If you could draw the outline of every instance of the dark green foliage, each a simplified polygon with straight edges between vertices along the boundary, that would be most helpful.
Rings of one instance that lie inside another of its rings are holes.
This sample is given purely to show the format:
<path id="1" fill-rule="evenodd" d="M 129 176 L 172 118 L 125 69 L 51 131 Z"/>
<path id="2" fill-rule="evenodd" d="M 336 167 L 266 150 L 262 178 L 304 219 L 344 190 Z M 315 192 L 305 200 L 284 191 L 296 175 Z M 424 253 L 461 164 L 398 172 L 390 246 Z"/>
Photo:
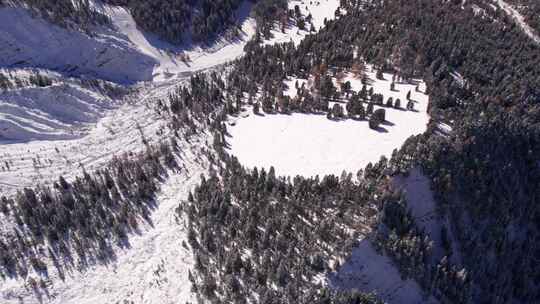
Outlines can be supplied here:
<path id="1" fill-rule="evenodd" d="M 205 41 L 214 37 L 214 35 L 223 31 L 226 27 L 234 24 L 234 13 L 241 3 L 241 0 L 156 0 L 152 1 L 140 0 L 105 0 L 104 2 L 116 5 L 120 5 L 129 9 L 138 26 L 147 31 L 155 33 L 167 40 L 175 43 L 179 43 L 183 41 L 185 35 L 191 33 L 195 41 Z"/>
<path id="2" fill-rule="evenodd" d="M 220 169 L 220 178 L 215 172 L 208 179 L 203 178 L 192 194 L 193 200 L 184 201 L 178 208 L 179 215 L 187 218 L 191 246 L 200 261 L 197 274 L 196 286 L 205 286 L 207 281 L 216 283 L 218 292 L 202 293 L 209 299 L 218 297 L 229 303 L 240 297 L 258 303 L 266 303 L 266 298 L 293 303 L 317 303 L 325 298 L 330 303 L 377 303 L 374 297 L 352 292 L 337 293 L 322 289 L 313 283 L 314 276 L 331 269 L 330 259 L 345 260 L 358 240 L 361 226 L 370 225 L 362 219 L 375 196 L 375 185 L 382 172 L 375 169 L 367 171 L 370 177 L 358 183 L 352 182 L 352 175 L 345 175 L 340 179 L 334 176 L 326 176 L 321 179 L 297 177 L 293 179 L 276 176 L 272 167 L 269 171 L 247 170 L 241 167 L 237 160 L 224 155 L 225 167 Z M 252 297 L 255 292 L 260 298 Z"/>
<path id="3" fill-rule="evenodd" d="M 123 247 L 129 233 L 137 229 L 141 219 L 148 220 L 154 203 L 153 198 L 157 188 L 157 179 L 165 172 L 160 159 L 167 159 L 171 151 L 162 147 L 158 150 L 150 150 L 139 155 L 116 157 L 109 166 L 91 174 L 86 172 L 72 182 L 68 182 L 62 177 L 51 187 L 38 186 L 34 189 L 25 189 L 12 198 L 2 197 L 0 201 L 2 212 L 17 225 L 12 231 L 0 236 L 0 274 L 25 276 L 30 265 L 43 273 L 47 271 L 47 267 L 35 258 L 55 259 L 54 265 L 61 274 L 73 267 L 70 261 L 77 257 L 83 268 L 92 261 L 108 262 L 114 255 L 113 247 L 118 245 Z M 34 254 L 46 248 L 50 251 L 48 256 Z"/>
<path id="4" fill-rule="evenodd" d="M 255 17 L 257 24 L 257 29 L 258 35 L 262 35 L 264 37 L 269 38 L 271 34 L 271 31 L 274 27 L 273 21 L 278 20 L 283 23 L 284 22 L 288 22 L 289 19 L 288 4 L 287 0 L 257 0 L 255 5 L 253 9 L 253 13 Z"/>
<path id="5" fill-rule="evenodd" d="M 380 124 L 384 122 L 385 120 L 385 110 L 383 109 L 376 109 L 370 117 L 369 122 L 369 127 L 372 129 L 378 129 Z"/>
<path id="6" fill-rule="evenodd" d="M 77 29 L 89 30 L 92 25 L 107 24 L 110 22 L 108 17 L 93 8 L 88 0 L 16 0 L 14 1 L 0 1 L 0 6 L 9 6 L 14 5 L 27 7 L 35 13 L 52 23 L 68 28 Z"/>
<path id="7" fill-rule="evenodd" d="M 42 87 L 46 87 L 52 85 L 52 80 L 46 76 L 42 76 L 42 75 L 38 73 L 35 75 L 31 75 L 29 79 L 30 83 L 37 86 Z"/>
<path id="8" fill-rule="evenodd" d="M 289 74 L 305 79 L 323 64 L 335 68 L 347 68 L 356 64 L 352 49 L 358 49 L 358 56 L 384 70 L 397 70 L 400 79 L 423 77 L 427 84 L 426 93 L 430 94 L 429 112 L 433 120 L 426 135 L 409 139 L 392 161 L 394 167 L 403 170 L 419 164 L 430 174 L 440 210 L 449 214 L 457 236 L 473 291 L 473 300 L 457 295 L 461 283 L 449 278 L 457 275 L 448 262 L 438 261 L 449 276 L 436 289 L 428 289 L 441 298 L 480 303 L 506 303 L 516 299 L 529 304 L 538 299 L 540 271 L 533 257 L 539 250 L 538 205 L 539 164 L 540 80 L 540 50 L 506 14 L 492 10 L 490 1 L 395 0 L 366 2 L 345 1 L 348 13 L 336 21 L 330 21 L 320 33 L 305 38 L 297 48 L 290 44 L 263 47 L 253 44 L 246 48 L 247 55 L 238 61 L 234 69 L 246 79 L 235 83 L 253 82 L 262 84 L 263 89 L 270 92 Z M 378 95 L 359 92 L 363 102 L 371 95 L 367 108 L 368 115 L 373 112 L 373 103 L 383 103 Z M 437 126 L 438 121 L 452 125 L 451 136 L 441 137 Z M 415 101 L 396 101 L 393 107 L 413 110 Z M 413 264 L 421 274 L 433 266 Z M 414 277 L 423 280 L 429 277 L 412 273 Z M 476 9 L 481 8 L 484 14 L 480 19 Z M 401 236 L 405 240 L 414 236 Z"/>

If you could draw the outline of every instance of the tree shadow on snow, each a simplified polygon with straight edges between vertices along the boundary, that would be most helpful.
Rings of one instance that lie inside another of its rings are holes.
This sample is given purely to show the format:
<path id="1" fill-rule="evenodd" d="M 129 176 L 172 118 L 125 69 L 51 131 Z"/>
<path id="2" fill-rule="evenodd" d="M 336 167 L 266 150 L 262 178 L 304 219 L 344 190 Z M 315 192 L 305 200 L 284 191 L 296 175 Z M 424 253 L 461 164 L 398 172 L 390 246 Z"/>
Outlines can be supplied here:
<path id="1" fill-rule="evenodd" d="M 381 123 L 381 124 L 385 126 L 394 126 L 396 125 L 392 122 L 386 120 Z"/>
<path id="2" fill-rule="evenodd" d="M 388 130 L 380 126 L 376 127 L 378 128 L 370 128 L 373 130 L 380 133 L 388 133 Z"/>

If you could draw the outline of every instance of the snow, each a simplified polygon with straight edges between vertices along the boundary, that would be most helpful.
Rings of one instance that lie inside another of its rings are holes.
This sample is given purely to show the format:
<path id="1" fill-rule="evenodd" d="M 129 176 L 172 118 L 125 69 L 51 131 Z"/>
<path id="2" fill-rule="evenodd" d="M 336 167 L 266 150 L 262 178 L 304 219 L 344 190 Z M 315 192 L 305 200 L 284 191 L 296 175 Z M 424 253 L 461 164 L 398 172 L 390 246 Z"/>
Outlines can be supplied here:
<path id="1" fill-rule="evenodd" d="M 347 290 L 354 289 L 365 292 L 373 292 L 381 299 L 387 303 L 392 304 L 434 304 L 439 302 L 431 296 L 425 300 L 421 287 L 413 280 L 411 279 L 404 280 L 395 266 L 389 257 L 377 253 L 368 239 L 364 239 L 360 243 L 358 247 L 354 248 L 351 257 L 341 267 L 337 272 L 329 275 L 328 280 L 330 287 L 337 289 Z"/>
<path id="2" fill-rule="evenodd" d="M 340 175 L 343 171 L 352 172 L 362 169 L 370 162 L 377 162 L 382 155 L 390 157 L 394 149 L 399 148 L 410 136 L 422 133 L 426 130 L 429 119 L 427 112 L 428 96 L 421 92 L 415 92 L 415 84 L 396 83 L 395 91 L 390 91 L 391 74 L 384 74 L 385 81 L 376 79 L 374 72 L 367 72 L 368 77 L 374 82 L 368 87 L 373 87 L 375 93 L 383 93 L 385 102 L 389 97 L 400 98 L 404 108 L 406 103 L 406 94 L 411 90 L 411 97 L 415 102 L 415 111 L 407 111 L 403 109 L 386 108 L 386 121 L 379 130 L 369 129 L 367 121 L 345 120 L 336 121 L 327 119 L 324 115 L 294 113 L 290 115 L 253 115 L 250 110 L 244 113 L 243 117 L 231 119 L 229 130 L 231 136 L 228 140 L 231 154 L 235 155 L 243 165 L 250 167 L 274 167 L 277 174 L 294 176 L 298 174 L 308 176 L 331 174 Z M 361 81 L 348 73 L 343 81 L 350 81 L 353 90 L 358 91 L 362 88 Z M 287 81 L 293 89 L 284 93 L 289 95 L 294 89 L 295 79 Z M 425 90 L 425 84 L 420 82 L 421 91 Z"/>
<path id="3" fill-rule="evenodd" d="M 180 46 L 174 46 L 161 40 L 154 35 L 141 31 L 127 10 L 120 7 L 103 5 L 103 10 L 112 20 L 112 27 L 101 26 L 94 29 L 95 34 L 90 36 L 78 31 L 68 30 L 51 24 L 40 18 L 33 18 L 26 9 L 10 7 L 0 8 L 0 66 L 6 67 L 17 66 L 26 66 L 39 67 L 59 71 L 78 76 L 87 75 L 124 84 L 131 84 L 142 81 L 160 81 L 176 76 L 182 78 L 191 72 L 212 67 L 235 59 L 243 54 L 243 48 L 255 33 L 255 22 L 249 15 L 251 4 L 246 0 L 237 12 L 237 23 L 241 29 L 239 37 L 227 39 L 222 37 L 209 46 L 198 45 L 188 41 Z M 180 59 L 186 55 L 191 59 L 185 62 Z"/>
<path id="4" fill-rule="evenodd" d="M 457 245 L 458 243 L 452 232 L 448 216 L 442 216 L 437 213 L 437 207 L 433 192 L 430 187 L 430 181 L 422 172 L 420 168 L 413 168 L 407 176 L 397 176 L 392 179 L 393 187 L 404 191 L 405 197 L 412 215 L 415 221 L 416 225 L 428 235 L 433 242 L 433 255 L 437 263 L 445 254 L 442 243 L 441 232 L 443 225 L 447 228 L 448 236 L 452 241 L 452 252 L 451 261 L 459 265 L 461 262 L 460 251 Z"/>
<path id="5" fill-rule="evenodd" d="M 4 143 L 0 152 L 2 159 L 0 166 L 0 190 L 4 195 L 12 193 L 18 189 L 34 186 L 39 183 L 46 184 L 56 180 L 62 174 L 67 180 L 80 174 L 83 168 L 90 171 L 100 168 L 112 159 L 114 155 L 119 155 L 125 152 L 136 152 L 144 150 L 143 136 L 150 145 L 160 141 L 160 136 L 165 129 L 166 121 L 155 112 L 152 105 L 155 99 L 164 96 L 175 86 L 162 86 L 143 88 L 144 96 L 134 96 L 133 101 L 127 100 L 121 102 L 115 110 L 107 111 L 104 116 L 88 128 L 86 135 L 75 139 L 22 141 Z M 6 170 L 5 162 L 9 162 L 9 170 Z"/>
<path id="6" fill-rule="evenodd" d="M 39 67 L 64 72 L 74 75 L 92 75 L 104 79 L 124 83 L 129 83 L 151 79 L 153 68 L 157 63 L 150 57 L 137 51 L 134 46 L 121 35 L 108 28 L 103 28 L 93 37 L 77 31 L 71 31 L 51 24 L 40 18 L 33 18 L 27 10 L 20 8 L 6 7 L 0 9 L 0 66 L 6 67 L 17 66 L 26 66 Z"/>
<path id="7" fill-rule="evenodd" d="M 515 9 L 510 5 L 503 0 L 494 0 L 502 10 L 512 18 L 516 22 L 518 26 L 520 26 L 526 35 L 532 39 L 535 43 L 540 44 L 540 37 L 536 31 L 528 25 L 525 21 L 524 17 Z"/>
<path id="8" fill-rule="evenodd" d="M 109 97 L 82 87 L 74 83 L 57 83 L 47 87 L 29 87 L 7 91 L 0 93 L 0 139 L 15 140 L 22 140 L 69 139 L 79 137 L 84 127 L 96 122 L 106 111 L 114 108 L 114 102 Z"/>
<path id="9" fill-rule="evenodd" d="M 293 0 L 288 3 L 289 9 L 293 9 L 297 4 L 299 7 L 303 17 L 307 17 L 310 13 L 312 16 L 312 23 L 316 31 L 323 27 L 325 19 L 330 20 L 335 19 L 335 12 L 339 7 L 339 0 Z M 281 30 L 274 30 L 270 33 L 274 36 L 263 43 L 269 45 L 273 44 L 283 43 L 292 41 L 297 46 L 306 36 L 310 34 L 310 24 L 306 22 L 306 30 L 301 30 L 294 24 L 289 24 L 287 28 L 282 32 Z"/>
<path id="10" fill-rule="evenodd" d="M 252 5 L 249 1 L 244 1 L 236 14 L 237 23 L 240 28 L 240 36 L 228 39 L 222 36 L 210 46 L 196 45 L 188 40 L 180 46 L 175 46 L 161 40 L 153 34 L 146 33 L 137 28 L 136 24 L 129 12 L 125 9 L 121 7 L 106 7 L 106 12 L 111 18 L 113 24 L 120 33 L 126 36 L 129 41 L 142 53 L 150 57 L 158 63 L 152 72 L 153 76 L 152 80 L 157 81 L 165 80 L 174 76 L 181 77 L 185 77 L 186 73 L 205 69 L 231 61 L 243 55 L 243 49 L 246 44 L 255 34 L 255 23 L 253 19 L 248 16 Z M 190 59 L 183 61 L 182 57 Z"/>
<path id="11" fill-rule="evenodd" d="M 189 191 L 198 183 L 201 175 L 207 171 L 208 164 L 200 154 L 197 149 L 206 144 L 209 135 L 205 135 L 196 142 L 186 143 L 180 149 L 185 152 L 177 162 L 184 164 L 181 172 L 169 172 L 170 176 L 161 187 L 161 190 L 156 199 L 158 207 L 151 215 L 151 224 L 141 225 L 141 234 L 130 236 L 128 249 L 117 249 L 116 259 L 110 265 L 94 265 L 83 271 L 65 271 L 65 280 L 61 280 L 55 267 L 49 266 L 49 278 L 48 295 L 41 293 L 41 300 L 45 303 L 59 304 L 128 303 L 176 303 L 195 302 L 195 297 L 191 292 L 191 284 L 188 279 L 188 270 L 194 265 L 194 259 L 190 250 L 182 247 L 182 241 L 187 241 L 184 223 L 177 224 L 175 216 L 175 209 L 180 201 L 186 199 Z M 22 280 L 7 279 L 0 284 L 0 302 L 7 304 L 21 303 L 22 298 L 26 304 L 41 303 L 40 298 L 25 286 L 26 282 Z M 29 277 L 38 277 L 33 272 Z"/>

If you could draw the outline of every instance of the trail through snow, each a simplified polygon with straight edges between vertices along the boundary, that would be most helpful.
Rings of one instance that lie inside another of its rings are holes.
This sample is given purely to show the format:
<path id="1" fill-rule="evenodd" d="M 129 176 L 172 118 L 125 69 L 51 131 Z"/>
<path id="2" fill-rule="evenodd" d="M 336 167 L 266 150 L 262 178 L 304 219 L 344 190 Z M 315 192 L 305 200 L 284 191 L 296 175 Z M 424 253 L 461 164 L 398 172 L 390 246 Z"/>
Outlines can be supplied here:
<path id="1" fill-rule="evenodd" d="M 538 44 L 540 44 L 540 38 L 539 33 L 538 33 L 526 23 L 523 16 L 515 9 L 510 5 L 503 0 L 495 0 L 495 1 L 509 16 L 513 18 L 518 25 L 522 28 L 526 35 L 530 37 L 532 40 Z"/>

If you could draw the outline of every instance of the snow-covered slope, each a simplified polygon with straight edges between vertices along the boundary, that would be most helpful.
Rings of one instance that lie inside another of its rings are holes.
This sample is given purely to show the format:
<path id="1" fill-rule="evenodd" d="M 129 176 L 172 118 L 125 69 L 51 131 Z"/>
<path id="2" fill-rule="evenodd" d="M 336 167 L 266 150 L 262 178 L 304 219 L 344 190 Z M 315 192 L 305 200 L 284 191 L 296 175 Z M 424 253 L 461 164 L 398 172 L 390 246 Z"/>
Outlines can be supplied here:
<path id="1" fill-rule="evenodd" d="M 114 101 L 109 97 L 98 92 L 85 88 L 74 82 L 59 82 L 46 87 L 34 86 L 11 90 L 0 93 L 0 140 L 24 141 L 54 139 L 71 139 L 79 137 L 85 133 L 85 129 L 102 117 L 105 111 L 114 108 Z"/>
<path id="2" fill-rule="evenodd" d="M 62 272 L 66 278 L 62 279 L 55 266 L 50 265 L 49 277 L 47 281 L 47 292 L 35 292 L 28 284 L 30 278 L 39 278 L 33 271 L 25 280 L 8 278 L 0 283 L 0 303 L 6 304 L 27 303 L 84 304 L 119 303 L 195 303 L 195 297 L 191 291 L 191 284 L 188 279 L 188 271 L 194 263 L 191 251 L 182 246 L 182 241 L 187 241 L 185 227 L 182 218 L 177 222 L 175 210 L 180 200 L 187 199 L 188 192 L 199 182 L 200 175 L 206 172 L 208 164 L 199 149 L 205 145 L 209 135 L 204 135 L 196 140 L 181 143 L 182 156 L 178 161 L 184 168 L 179 172 L 169 172 L 170 178 L 161 186 L 161 190 L 156 199 L 157 209 L 151 215 L 151 225 L 141 221 L 140 234 L 131 236 L 128 248 L 117 248 L 114 262 L 108 265 L 92 265 L 81 272 L 69 270 Z"/>
<path id="3" fill-rule="evenodd" d="M 368 239 L 364 239 L 360 243 L 358 247 L 354 248 L 351 256 L 341 268 L 336 273 L 332 273 L 328 278 L 329 285 L 333 288 L 338 289 L 350 290 L 354 289 L 365 292 L 373 292 L 381 299 L 389 304 L 435 304 L 439 302 L 431 296 L 427 298 L 424 297 L 421 287 L 413 279 L 403 279 L 398 270 L 389 257 L 379 254 Z"/>
<path id="4" fill-rule="evenodd" d="M 156 99 L 165 96 L 174 85 L 162 85 L 139 88 L 140 92 L 116 105 L 115 109 L 107 111 L 104 116 L 90 126 L 83 137 L 74 139 L 29 141 L 10 143 L 4 143 L 0 148 L 0 155 L 2 159 L 0 166 L 0 193 L 9 194 L 24 187 L 31 187 L 41 183 L 47 184 L 55 180 L 61 175 L 67 178 L 73 177 L 81 174 L 83 168 L 90 171 L 97 169 L 111 160 L 114 155 L 119 155 L 125 152 L 137 152 L 145 149 L 144 139 L 148 144 L 153 144 L 160 140 L 165 128 L 166 121 L 155 112 L 152 105 Z"/>
<path id="5" fill-rule="evenodd" d="M 124 8 L 104 5 L 100 8 L 111 18 L 112 26 L 101 26 L 93 29 L 94 34 L 90 35 L 77 31 L 64 29 L 39 18 L 34 18 L 26 9 L 10 7 L 0 8 L 0 67 L 24 66 L 40 67 L 73 75 L 88 75 L 120 83 L 129 84 L 140 81 L 162 80 L 175 75 L 184 76 L 185 73 L 211 67 L 235 59 L 243 53 L 243 47 L 255 33 L 255 23 L 249 16 L 251 5 L 247 0 L 237 11 L 237 23 L 241 29 L 239 37 L 222 38 L 207 46 L 186 43 L 181 46 L 174 46 L 159 39 L 154 35 L 140 30 L 128 11 Z"/>
<path id="6" fill-rule="evenodd" d="M 75 75 L 92 75 L 104 79 L 122 83 L 129 83 L 151 79 L 156 60 L 141 52 L 122 34 L 105 27 L 101 28 L 95 36 L 90 36 L 81 32 L 69 30 L 53 25 L 40 18 L 33 18 L 27 10 L 20 8 L 6 7 L 0 9 L 0 67 L 22 66 L 39 67 L 64 72 Z"/>

